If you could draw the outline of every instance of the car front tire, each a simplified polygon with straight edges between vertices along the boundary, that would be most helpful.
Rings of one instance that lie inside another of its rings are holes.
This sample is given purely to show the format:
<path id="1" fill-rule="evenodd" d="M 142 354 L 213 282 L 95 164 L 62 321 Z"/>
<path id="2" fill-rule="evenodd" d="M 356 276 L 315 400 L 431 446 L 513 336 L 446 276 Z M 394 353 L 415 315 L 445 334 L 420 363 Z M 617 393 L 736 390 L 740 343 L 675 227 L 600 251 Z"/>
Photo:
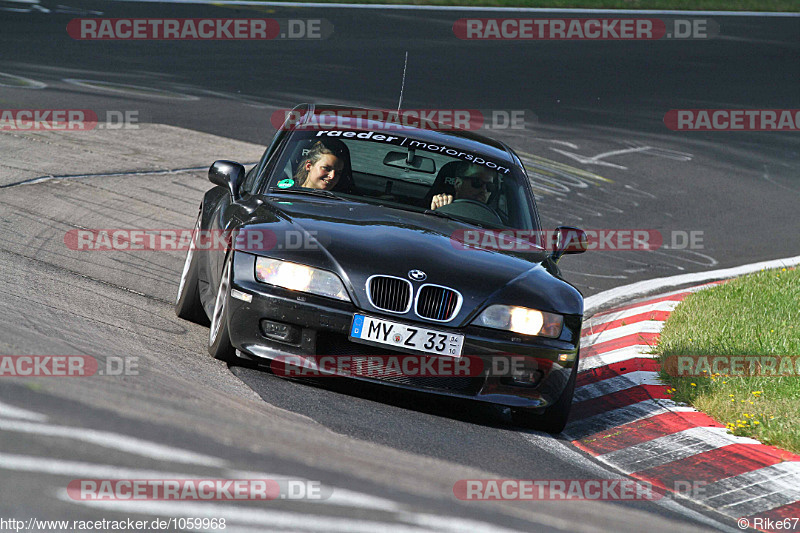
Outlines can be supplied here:
<path id="1" fill-rule="evenodd" d="M 196 223 L 189 249 L 187 253 L 181 277 L 176 300 L 174 308 L 176 315 L 180 318 L 203 325 L 209 325 L 209 320 L 203 308 L 200 298 L 198 282 L 197 263 L 197 256 L 195 248 L 195 239 L 199 232 L 201 221 L 201 214 L 199 214 Z"/>
<path id="2" fill-rule="evenodd" d="M 512 409 L 511 413 L 513 422 L 518 425 L 527 428 L 539 430 L 551 434 L 558 434 L 562 432 L 565 427 L 569 417 L 577 378 L 578 368 L 578 359 L 576 358 L 572 371 L 565 387 L 558 401 L 546 408 L 544 413 L 537 415 L 533 410 L 527 409 Z"/>
<path id="3" fill-rule="evenodd" d="M 226 259 L 215 302 L 214 311 L 211 319 L 208 350 L 211 355 L 217 359 L 228 362 L 235 360 L 235 350 L 230 341 L 228 326 L 228 315 L 233 252 L 231 252 Z"/>

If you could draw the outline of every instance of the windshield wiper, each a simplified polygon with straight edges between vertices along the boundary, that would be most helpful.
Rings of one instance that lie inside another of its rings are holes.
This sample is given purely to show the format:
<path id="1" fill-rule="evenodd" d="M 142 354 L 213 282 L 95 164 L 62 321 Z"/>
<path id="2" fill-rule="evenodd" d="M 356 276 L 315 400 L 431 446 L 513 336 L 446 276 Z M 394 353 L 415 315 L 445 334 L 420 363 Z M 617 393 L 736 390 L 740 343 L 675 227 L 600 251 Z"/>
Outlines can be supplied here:
<path id="1" fill-rule="evenodd" d="M 340 200 L 345 201 L 346 199 L 336 195 L 330 191 L 319 189 L 294 188 L 286 189 L 281 189 L 273 187 L 269 189 L 268 193 L 287 193 L 304 194 Z"/>

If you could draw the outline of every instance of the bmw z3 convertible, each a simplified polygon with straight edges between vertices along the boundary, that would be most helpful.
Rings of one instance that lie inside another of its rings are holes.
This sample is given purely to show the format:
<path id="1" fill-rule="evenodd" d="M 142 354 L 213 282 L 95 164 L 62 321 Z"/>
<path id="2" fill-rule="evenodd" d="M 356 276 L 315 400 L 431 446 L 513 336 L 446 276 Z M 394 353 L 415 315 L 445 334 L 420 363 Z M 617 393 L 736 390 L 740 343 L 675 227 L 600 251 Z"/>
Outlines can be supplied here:
<path id="1" fill-rule="evenodd" d="M 259 162 L 248 172 L 238 162 L 216 161 L 208 172 L 214 187 L 205 194 L 197 217 L 193 243 L 185 260 L 175 308 L 178 317 L 210 325 L 208 349 L 212 356 L 228 362 L 243 360 L 268 364 L 274 373 L 290 378 L 332 375 L 427 393 L 494 404 L 509 409 L 515 423 L 553 433 L 561 432 L 568 418 L 576 381 L 583 310 L 583 295 L 562 278 L 557 264 L 562 255 L 586 250 L 586 234 L 577 228 L 542 229 L 528 176 L 519 157 L 507 145 L 472 132 L 412 128 L 394 122 L 340 118 L 332 124 L 322 118 L 335 107 L 306 104 L 293 109 L 293 118 L 280 128 Z"/>

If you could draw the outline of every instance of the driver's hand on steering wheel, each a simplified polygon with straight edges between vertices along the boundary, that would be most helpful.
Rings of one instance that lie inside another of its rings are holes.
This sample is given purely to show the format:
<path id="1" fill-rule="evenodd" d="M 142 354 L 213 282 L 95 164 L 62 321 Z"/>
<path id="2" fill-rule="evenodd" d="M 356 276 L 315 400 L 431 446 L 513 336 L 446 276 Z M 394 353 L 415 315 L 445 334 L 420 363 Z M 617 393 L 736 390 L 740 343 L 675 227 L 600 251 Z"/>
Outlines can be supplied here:
<path id="1" fill-rule="evenodd" d="M 432 199 L 431 205 L 431 209 L 434 210 L 438 208 L 452 203 L 454 199 L 453 195 L 446 194 L 442 193 L 442 194 L 435 195 Z"/>

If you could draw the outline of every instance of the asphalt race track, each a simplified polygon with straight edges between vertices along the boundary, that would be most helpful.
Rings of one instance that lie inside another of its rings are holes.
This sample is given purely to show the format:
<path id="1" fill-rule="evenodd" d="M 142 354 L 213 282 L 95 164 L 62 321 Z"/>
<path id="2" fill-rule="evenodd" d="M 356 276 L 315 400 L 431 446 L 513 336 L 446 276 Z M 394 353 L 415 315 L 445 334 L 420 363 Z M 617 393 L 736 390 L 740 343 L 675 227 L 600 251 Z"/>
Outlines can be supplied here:
<path id="1" fill-rule="evenodd" d="M 403 108 L 524 111 L 524 127 L 486 132 L 509 143 L 525 159 L 545 226 L 565 224 L 594 229 L 642 229 L 658 231 L 665 243 L 657 251 L 602 250 L 562 259 L 565 276 L 587 295 L 645 279 L 711 270 L 795 255 L 800 247 L 800 143 L 795 132 L 673 132 L 663 124 L 669 109 L 797 109 L 800 81 L 800 17 L 706 16 L 719 24 L 719 37 L 702 40 L 614 41 L 463 41 L 453 36 L 453 21 L 471 15 L 455 11 L 212 6 L 125 2 L 0 2 L 0 109 L 91 109 L 100 117 L 133 111 L 141 128 L 68 133 L 0 132 L 0 355 L 81 354 L 97 357 L 105 374 L 86 378 L 0 378 L 0 519 L 99 520 L 151 520 L 184 517 L 227 518 L 227 531 L 663 531 L 738 530 L 734 522 L 688 501 L 462 502 L 452 496 L 457 479 L 608 479 L 622 477 L 560 439 L 514 427 L 503 412 L 370 388 L 286 381 L 253 368 L 224 365 L 206 355 L 207 329 L 175 318 L 172 308 L 184 256 L 183 252 L 75 252 L 65 247 L 64 234 L 74 228 L 191 228 L 202 193 L 210 187 L 203 169 L 216 159 L 233 158 L 252 164 L 274 133 L 271 114 L 306 100 L 391 109 L 397 105 L 406 50 L 409 54 Z M 86 15 L 112 18 L 249 17 L 326 20 L 334 28 L 325 40 L 225 41 L 77 41 L 66 33 L 67 22 Z M 66 489 L 72 479 L 150 479 L 304 479 L 321 486 L 326 499 L 281 499 L 270 502 L 93 502 L 74 499 Z M 134 363 L 127 372 L 113 371 L 121 360 Z M 216 530 L 170 525 L 167 530 Z M 701 239 L 685 247 L 686 235 Z"/>

